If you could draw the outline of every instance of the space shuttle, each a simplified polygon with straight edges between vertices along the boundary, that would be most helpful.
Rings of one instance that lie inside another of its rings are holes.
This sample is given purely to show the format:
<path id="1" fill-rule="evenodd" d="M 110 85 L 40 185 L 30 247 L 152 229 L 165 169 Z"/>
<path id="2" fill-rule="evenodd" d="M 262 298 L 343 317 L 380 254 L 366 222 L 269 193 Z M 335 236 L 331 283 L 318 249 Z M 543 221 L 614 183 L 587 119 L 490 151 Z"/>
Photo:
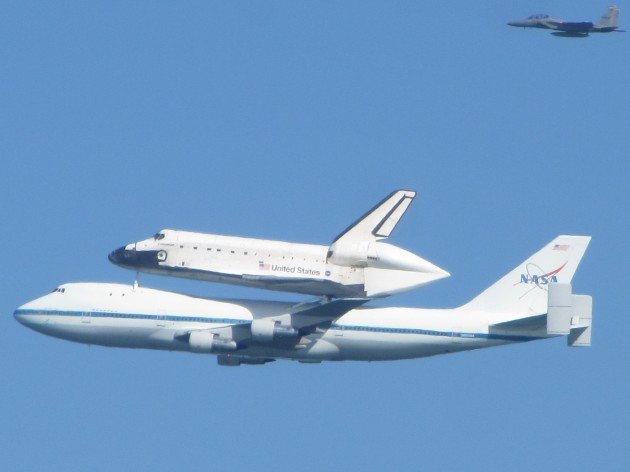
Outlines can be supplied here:
<path id="1" fill-rule="evenodd" d="M 428 261 L 406 250 L 384 242 L 390 235 L 414 199 L 416 192 L 407 190 L 399 190 L 392 193 L 339 235 L 327 246 L 258 239 L 165 229 L 148 238 L 119 248 L 109 254 L 109 260 L 118 266 L 139 272 L 230 284 L 279 291 L 291 292 L 333 298 L 380 298 L 414 289 L 447 277 L 449 273 Z"/>

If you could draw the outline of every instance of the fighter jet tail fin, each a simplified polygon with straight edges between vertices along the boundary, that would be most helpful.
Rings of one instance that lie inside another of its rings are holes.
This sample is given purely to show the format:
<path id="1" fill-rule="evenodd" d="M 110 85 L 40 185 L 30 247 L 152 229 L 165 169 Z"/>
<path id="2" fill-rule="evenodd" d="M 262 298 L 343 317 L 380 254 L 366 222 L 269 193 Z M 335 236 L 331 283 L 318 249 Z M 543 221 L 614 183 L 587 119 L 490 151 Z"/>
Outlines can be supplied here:
<path id="1" fill-rule="evenodd" d="M 618 6 L 610 6 L 601 18 L 598 23 L 594 25 L 596 29 L 597 28 L 616 28 L 618 24 L 619 10 Z"/>
<path id="2" fill-rule="evenodd" d="M 530 316 L 547 313 L 548 289 L 550 285 L 555 283 L 570 284 L 573 277 L 590 241 L 590 236 L 575 236 L 563 235 L 556 238 L 539 251 L 531 256 L 494 284 L 461 308 L 463 309 L 526 315 Z"/>
<path id="3" fill-rule="evenodd" d="M 355 222 L 334 239 L 333 243 L 343 239 L 358 241 L 367 241 L 384 239 L 390 236 L 399 221 L 406 211 L 416 195 L 416 191 L 403 190 L 399 190 L 392 193 L 382 201 Z"/>

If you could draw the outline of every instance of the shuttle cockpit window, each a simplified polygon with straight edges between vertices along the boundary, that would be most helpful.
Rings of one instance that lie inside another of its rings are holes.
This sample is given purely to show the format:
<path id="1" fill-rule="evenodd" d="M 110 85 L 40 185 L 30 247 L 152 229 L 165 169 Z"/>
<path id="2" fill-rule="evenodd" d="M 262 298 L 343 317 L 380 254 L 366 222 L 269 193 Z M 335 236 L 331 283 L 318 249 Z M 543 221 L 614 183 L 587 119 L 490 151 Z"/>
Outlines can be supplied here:
<path id="1" fill-rule="evenodd" d="M 61 293 L 65 293 L 65 288 L 62 288 L 58 287 L 56 288 L 51 292 L 53 293 L 57 292 Z"/>
<path id="2" fill-rule="evenodd" d="M 165 238 L 165 234 L 160 232 L 158 232 L 153 236 L 154 240 L 158 241 L 163 239 Z"/>

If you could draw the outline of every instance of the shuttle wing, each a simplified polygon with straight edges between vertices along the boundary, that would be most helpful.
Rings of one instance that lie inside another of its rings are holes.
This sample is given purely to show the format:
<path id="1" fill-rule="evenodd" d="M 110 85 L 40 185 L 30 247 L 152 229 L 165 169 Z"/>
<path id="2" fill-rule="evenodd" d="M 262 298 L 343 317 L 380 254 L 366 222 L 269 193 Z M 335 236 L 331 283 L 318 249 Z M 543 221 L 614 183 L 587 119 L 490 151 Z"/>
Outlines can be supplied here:
<path id="1" fill-rule="evenodd" d="M 249 322 L 232 324 L 217 328 L 193 330 L 181 333 L 176 337 L 181 341 L 193 343 L 201 343 L 204 337 L 213 341 L 208 341 L 214 350 L 236 351 L 249 346 L 252 342 L 284 347 L 293 346 L 300 341 L 301 337 L 316 332 L 318 328 L 327 329 L 335 320 L 351 310 L 370 301 L 370 299 L 339 299 L 331 300 L 324 298 L 318 301 L 302 303 L 287 307 L 280 312 L 271 313 L 259 318 L 255 318 Z"/>
<path id="2" fill-rule="evenodd" d="M 371 300 L 363 297 L 363 299 L 336 299 L 332 301 L 313 304 L 302 309 L 299 305 L 295 307 L 298 309 L 290 315 L 291 325 L 297 329 L 306 332 L 312 331 L 320 325 L 327 324 L 342 316 L 349 311 L 362 305 Z"/>
<path id="3" fill-rule="evenodd" d="M 399 190 L 392 193 L 382 201 L 360 218 L 338 236 L 334 239 L 333 243 L 342 239 L 353 240 L 378 240 L 388 238 L 406 211 L 416 195 L 416 191 L 403 190 Z"/>

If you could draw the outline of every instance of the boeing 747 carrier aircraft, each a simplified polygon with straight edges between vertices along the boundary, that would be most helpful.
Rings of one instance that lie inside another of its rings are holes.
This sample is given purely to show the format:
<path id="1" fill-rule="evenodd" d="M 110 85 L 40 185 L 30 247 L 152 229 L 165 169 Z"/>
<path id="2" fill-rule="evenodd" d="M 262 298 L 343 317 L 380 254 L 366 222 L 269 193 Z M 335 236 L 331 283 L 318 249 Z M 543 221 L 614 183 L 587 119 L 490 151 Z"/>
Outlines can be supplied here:
<path id="1" fill-rule="evenodd" d="M 370 361 L 416 358 L 568 335 L 569 346 L 589 346 L 591 341 L 592 303 L 590 296 L 572 294 L 571 281 L 590 240 L 587 236 L 559 236 L 465 305 L 454 309 L 382 308 L 359 308 L 367 299 L 322 299 L 318 302 L 294 304 L 277 302 L 206 299 L 141 287 L 102 283 L 77 283 L 61 285 L 51 293 L 19 307 L 13 314 L 19 322 L 41 333 L 81 343 L 118 347 L 155 349 L 216 354 L 220 365 L 262 364 L 278 359 L 290 359 L 306 362 L 353 360 Z"/>
<path id="2" fill-rule="evenodd" d="M 266 289 L 332 297 L 370 298 L 384 297 L 416 288 L 449 276 L 450 274 L 424 259 L 400 248 L 380 241 L 389 237 L 415 197 L 414 191 L 400 190 L 391 194 L 336 238 L 330 246 L 303 244 L 163 229 L 152 237 L 117 249 L 109 255 L 110 261 L 122 267 L 151 274 L 166 275 Z"/>

